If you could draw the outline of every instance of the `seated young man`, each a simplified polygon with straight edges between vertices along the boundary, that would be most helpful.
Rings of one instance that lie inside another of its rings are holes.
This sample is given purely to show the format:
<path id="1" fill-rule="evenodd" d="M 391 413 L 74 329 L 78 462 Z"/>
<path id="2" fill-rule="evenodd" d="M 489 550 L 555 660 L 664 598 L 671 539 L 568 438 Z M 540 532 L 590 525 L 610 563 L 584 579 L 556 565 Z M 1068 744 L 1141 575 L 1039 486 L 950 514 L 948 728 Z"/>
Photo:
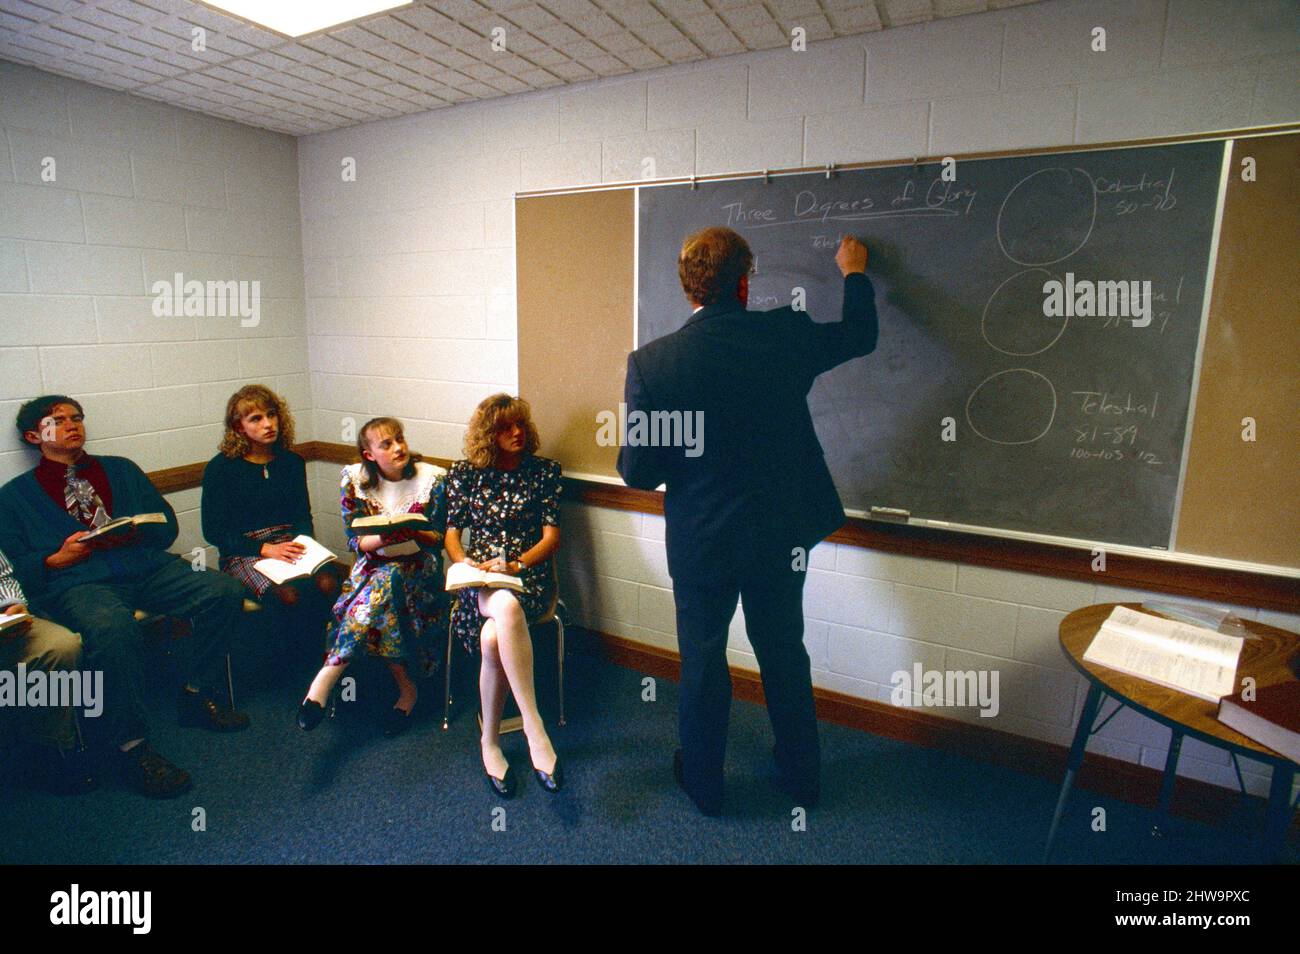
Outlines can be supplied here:
<path id="1" fill-rule="evenodd" d="M 19 709 L 26 722 L 25 740 L 31 745 L 31 767 L 38 783 L 60 794 L 76 794 L 94 788 L 95 782 L 83 753 L 77 748 L 72 704 L 65 700 L 57 700 L 47 696 L 41 706 Z M 28 672 L 38 670 L 47 673 L 76 671 L 82 648 L 80 636 L 53 622 L 35 616 L 0 630 L 0 669 L 15 673 L 14 691 L 26 691 L 25 680 L 17 678 L 20 664 Z M 0 551 L 0 615 L 7 616 L 30 613 L 24 593 L 7 558 Z"/>
<path id="2" fill-rule="evenodd" d="M 93 727 L 117 752 L 122 778 L 140 793 L 159 798 L 177 795 L 191 787 L 190 775 L 158 754 L 147 742 L 148 728 L 143 700 L 144 632 L 132 613 L 138 608 L 192 621 L 194 634 L 179 642 L 183 683 L 178 694 L 179 723 L 225 732 L 247 728 L 248 717 L 218 702 L 211 688 L 221 684 L 229 636 L 242 611 L 243 587 L 223 573 L 194 571 L 189 562 L 167 552 L 179 532 L 175 513 L 137 465 L 124 457 L 92 456 L 84 450 L 86 435 L 82 406 L 69 396 L 49 395 L 27 402 L 19 410 L 15 424 L 25 441 L 41 449 L 39 465 L 0 487 L 0 548 L 7 553 L 28 596 L 83 638 L 85 669 L 103 672 L 105 711 Z M 160 512 L 167 520 L 85 542 L 86 533 L 114 518 Z"/>

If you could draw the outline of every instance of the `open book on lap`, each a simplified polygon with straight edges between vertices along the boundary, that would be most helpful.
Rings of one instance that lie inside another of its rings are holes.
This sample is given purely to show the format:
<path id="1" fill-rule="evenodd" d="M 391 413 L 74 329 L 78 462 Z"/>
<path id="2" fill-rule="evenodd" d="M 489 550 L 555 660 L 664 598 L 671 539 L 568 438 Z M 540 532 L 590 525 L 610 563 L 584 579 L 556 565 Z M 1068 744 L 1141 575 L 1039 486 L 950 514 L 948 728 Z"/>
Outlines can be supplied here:
<path id="1" fill-rule="evenodd" d="M 421 530 L 430 529 L 430 523 L 425 514 L 414 512 L 391 515 L 380 514 L 355 518 L 350 525 L 355 534 L 377 534 L 382 535 L 403 530 Z"/>
<path id="2" fill-rule="evenodd" d="M 292 541 L 301 544 L 306 548 L 304 553 L 297 561 L 291 562 L 269 558 L 258 560 L 253 567 L 278 585 L 292 579 L 311 576 L 324 565 L 337 559 L 336 555 L 311 537 L 306 535 L 299 535 Z"/>
<path id="3" fill-rule="evenodd" d="M 108 536 L 124 532 L 144 524 L 167 524 L 166 514 L 155 512 L 122 517 L 110 521 L 92 530 L 79 540 L 85 543 Z"/>
<path id="4" fill-rule="evenodd" d="M 524 592 L 524 585 L 519 577 L 508 574 L 481 570 L 464 563 L 455 563 L 446 572 L 446 590 L 450 592 L 462 589 L 480 587 L 494 589 L 502 588 L 520 592 Z"/>
<path id="5" fill-rule="evenodd" d="M 8 614 L 0 613 L 0 632 L 33 620 L 34 618 L 31 614 L 24 612 Z"/>

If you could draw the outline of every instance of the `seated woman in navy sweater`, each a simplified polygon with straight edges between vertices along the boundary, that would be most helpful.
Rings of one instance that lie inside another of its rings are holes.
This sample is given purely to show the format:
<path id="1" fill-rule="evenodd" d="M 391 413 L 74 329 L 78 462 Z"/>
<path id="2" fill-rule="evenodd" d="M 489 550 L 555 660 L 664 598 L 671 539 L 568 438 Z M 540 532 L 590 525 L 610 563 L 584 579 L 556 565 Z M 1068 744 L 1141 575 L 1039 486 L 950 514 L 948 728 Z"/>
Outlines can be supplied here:
<path id="1" fill-rule="evenodd" d="M 345 568 L 336 563 L 327 563 L 311 576 L 294 578 L 278 585 L 254 567 L 263 558 L 293 562 L 303 555 L 304 545 L 292 541 L 299 535 L 312 536 L 314 532 L 304 459 L 290 449 L 294 441 L 294 420 L 284 400 L 265 386 L 254 384 L 238 389 L 228 401 L 219 453 L 208 462 L 204 471 L 201 511 L 204 538 L 220 550 L 220 569 L 245 585 L 255 596 L 273 606 L 294 608 L 299 625 L 321 629 L 339 592 Z"/>

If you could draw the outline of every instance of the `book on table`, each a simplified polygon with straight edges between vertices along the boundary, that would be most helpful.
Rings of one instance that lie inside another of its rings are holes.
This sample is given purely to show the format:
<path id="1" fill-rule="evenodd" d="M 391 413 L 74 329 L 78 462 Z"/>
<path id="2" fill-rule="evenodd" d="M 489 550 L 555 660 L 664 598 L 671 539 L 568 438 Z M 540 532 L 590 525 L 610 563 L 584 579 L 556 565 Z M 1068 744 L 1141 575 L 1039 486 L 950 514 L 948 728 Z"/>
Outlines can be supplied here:
<path id="1" fill-rule="evenodd" d="M 1257 688 L 1253 700 L 1246 700 L 1240 692 L 1222 699 L 1218 717 L 1220 721 L 1248 737 L 1300 764 L 1300 681 L 1289 680 L 1285 682 Z"/>
<path id="2" fill-rule="evenodd" d="M 9 614 L 0 613 L 0 632 L 2 632 L 16 626 L 32 621 L 34 618 L 31 614 L 24 612 Z"/>
<path id="3" fill-rule="evenodd" d="M 423 514 L 415 512 L 390 515 L 380 514 L 354 518 L 350 525 L 355 534 L 376 534 L 383 535 L 404 530 L 423 530 L 430 529 L 429 519 Z"/>
<path id="4" fill-rule="evenodd" d="M 464 563 L 457 563 L 449 567 L 446 574 L 446 590 L 451 592 L 466 588 L 479 587 L 493 589 L 502 588 L 520 592 L 524 591 L 523 581 L 518 577 L 510 574 L 481 570 Z"/>
<path id="5" fill-rule="evenodd" d="M 1083 661 L 1102 665 L 1213 702 L 1233 693 L 1238 660 L 1244 641 L 1242 637 L 1222 634 L 1208 628 L 1162 618 L 1117 605 L 1099 630 L 1083 656 Z"/>
<path id="6" fill-rule="evenodd" d="M 167 518 L 165 514 L 158 512 L 154 512 L 121 517 L 110 521 L 98 527 L 93 529 L 80 539 L 80 542 L 85 543 L 111 535 L 115 535 L 146 524 L 167 524 Z"/>
<path id="7" fill-rule="evenodd" d="M 311 537 L 306 535 L 299 535 L 291 541 L 305 546 L 305 552 L 295 561 L 291 562 L 273 558 L 266 558 L 258 560 L 253 567 L 278 585 L 292 579 L 311 576 L 324 565 L 337 559 L 336 555 Z"/>

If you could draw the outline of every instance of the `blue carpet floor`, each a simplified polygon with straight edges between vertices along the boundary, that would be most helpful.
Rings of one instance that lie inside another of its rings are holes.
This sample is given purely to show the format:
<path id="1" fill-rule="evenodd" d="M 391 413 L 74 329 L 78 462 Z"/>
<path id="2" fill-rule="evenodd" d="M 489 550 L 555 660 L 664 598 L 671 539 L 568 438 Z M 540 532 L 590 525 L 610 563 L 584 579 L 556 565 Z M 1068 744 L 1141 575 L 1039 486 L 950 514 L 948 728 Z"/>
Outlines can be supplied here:
<path id="1" fill-rule="evenodd" d="M 564 760 L 567 784 L 561 795 L 547 795 L 533 783 L 522 734 L 508 735 L 505 749 L 521 782 L 519 798 L 498 802 L 486 790 L 478 754 L 472 682 L 464 687 L 449 732 L 440 731 L 441 678 L 422 683 L 413 729 L 393 741 L 382 737 L 377 721 L 395 696 L 390 677 L 378 664 L 355 666 L 359 697 L 309 735 L 294 726 L 295 709 L 314 667 L 258 661 L 259 673 L 237 672 L 240 706 L 253 717 L 250 731 L 228 737 L 176 726 L 162 678 L 157 679 L 154 746 L 194 775 L 196 787 L 178 800 L 147 801 L 108 779 L 97 792 L 70 798 L 51 797 L 7 779 L 0 795 L 0 861 L 11 863 L 112 864 L 163 863 L 771 863 L 1038 864 L 1058 791 L 1056 782 L 824 723 L 823 803 L 807 815 L 806 831 L 795 830 L 791 803 L 771 784 L 770 731 L 763 707 L 733 702 L 728 760 L 726 816 L 701 818 L 673 782 L 669 763 L 676 736 L 677 684 L 659 679 L 654 702 L 642 701 L 642 675 L 579 653 L 568 661 L 568 725 L 551 736 Z M 1218 828 L 1176 818 L 1160 840 L 1150 837 L 1153 812 L 1076 788 L 1053 861 L 1066 864 L 1250 864 L 1259 817 L 1237 817 Z M 1091 831 L 1092 808 L 1106 809 L 1107 831 Z M 206 831 L 191 830 L 195 807 L 205 809 Z M 549 727 L 555 724 L 554 707 L 543 706 Z M 1300 857 L 1293 842 L 1285 860 Z"/>

